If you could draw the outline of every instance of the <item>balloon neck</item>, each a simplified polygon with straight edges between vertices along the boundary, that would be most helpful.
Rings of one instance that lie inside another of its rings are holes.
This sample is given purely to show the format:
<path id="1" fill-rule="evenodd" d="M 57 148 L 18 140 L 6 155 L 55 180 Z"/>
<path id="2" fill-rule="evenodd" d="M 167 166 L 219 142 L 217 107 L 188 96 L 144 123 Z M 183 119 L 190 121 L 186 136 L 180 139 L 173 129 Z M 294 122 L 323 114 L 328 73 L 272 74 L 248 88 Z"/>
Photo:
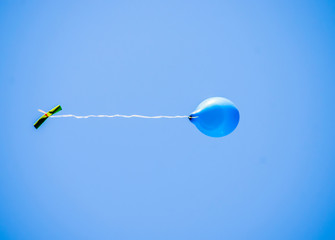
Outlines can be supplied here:
<path id="1" fill-rule="evenodd" d="M 196 118 L 198 117 L 196 116 L 195 116 L 192 114 L 191 115 L 190 114 L 188 118 L 191 122 Z"/>

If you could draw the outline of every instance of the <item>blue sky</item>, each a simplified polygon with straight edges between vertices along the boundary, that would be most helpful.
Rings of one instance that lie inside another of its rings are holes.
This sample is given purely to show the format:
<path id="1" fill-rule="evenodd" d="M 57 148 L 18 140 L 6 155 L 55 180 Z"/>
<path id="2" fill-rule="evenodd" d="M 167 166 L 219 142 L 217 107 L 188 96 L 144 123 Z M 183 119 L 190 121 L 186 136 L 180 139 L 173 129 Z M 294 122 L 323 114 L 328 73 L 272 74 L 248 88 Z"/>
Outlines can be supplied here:
<path id="1" fill-rule="evenodd" d="M 0 239 L 145 239 L 180 240 L 265 239 L 335 239 L 335 151 L 333 145 L 335 138 L 334 121 L 335 5 L 333 1 L 185 1 L 8 1 L 0 2 L 0 126 Z M 38 131 L 32 127 L 40 115 L 38 108 L 47 110 L 59 104 L 63 107 L 62 114 L 107 114 L 186 115 L 192 112 L 202 100 L 215 96 L 227 97 L 236 104 L 240 112 L 240 123 L 233 133 L 223 138 L 211 138 L 202 134 L 186 119 L 49 119 Z"/>

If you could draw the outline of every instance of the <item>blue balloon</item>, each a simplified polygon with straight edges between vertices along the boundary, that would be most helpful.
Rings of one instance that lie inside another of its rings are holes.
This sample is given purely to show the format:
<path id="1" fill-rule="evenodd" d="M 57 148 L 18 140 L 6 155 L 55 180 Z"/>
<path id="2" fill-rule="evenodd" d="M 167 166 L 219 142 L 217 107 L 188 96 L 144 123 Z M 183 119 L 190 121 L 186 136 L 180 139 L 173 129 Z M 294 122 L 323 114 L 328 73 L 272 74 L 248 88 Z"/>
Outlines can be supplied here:
<path id="1" fill-rule="evenodd" d="M 231 133 L 237 126 L 239 122 L 239 112 L 235 105 L 229 100 L 225 98 L 219 97 L 213 97 L 207 99 L 200 103 L 194 112 L 190 114 L 189 119 L 200 131 L 206 135 L 213 137 L 222 137 L 227 135 Z"/>

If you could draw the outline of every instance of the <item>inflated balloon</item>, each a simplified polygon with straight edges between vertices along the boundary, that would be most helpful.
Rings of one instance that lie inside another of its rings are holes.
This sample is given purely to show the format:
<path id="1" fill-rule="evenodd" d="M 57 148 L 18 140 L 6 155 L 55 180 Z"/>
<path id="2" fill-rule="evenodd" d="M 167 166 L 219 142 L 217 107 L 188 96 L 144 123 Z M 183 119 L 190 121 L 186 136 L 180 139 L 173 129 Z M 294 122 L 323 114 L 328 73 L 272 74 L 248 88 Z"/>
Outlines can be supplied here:
<path id="1" fill-rule="evenodd" d="M 200 103 L 194 112 L 190 114 L 189 119 L 200 131 L 206 135 L 213 137 L 222 137 L 227 135 L 231 133 L 237 126 L 239 122 L 239 112 L 235 105 L 229 100 L 225 98 L 219 97 L 213 97 L 207 99 Z"/>

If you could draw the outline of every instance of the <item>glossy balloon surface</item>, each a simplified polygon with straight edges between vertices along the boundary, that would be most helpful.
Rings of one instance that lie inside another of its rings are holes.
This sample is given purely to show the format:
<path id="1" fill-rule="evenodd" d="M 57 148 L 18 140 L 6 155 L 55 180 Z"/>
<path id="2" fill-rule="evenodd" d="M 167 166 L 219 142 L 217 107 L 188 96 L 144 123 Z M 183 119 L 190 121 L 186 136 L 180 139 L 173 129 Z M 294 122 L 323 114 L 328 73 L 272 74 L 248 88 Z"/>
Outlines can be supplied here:
<path id="1" fill-rule="evenodd" d="M 189 116 L 189 120 L 204 134 L 212 137 L 222 137 L 227 135 L 231 133 L 237 126 L 239 122 L 239 112 L 235 105 L 229 100 L 225 98 L 219 97 L 213 97 L 207 99 L 200 103 L 194 112 Z"/>

